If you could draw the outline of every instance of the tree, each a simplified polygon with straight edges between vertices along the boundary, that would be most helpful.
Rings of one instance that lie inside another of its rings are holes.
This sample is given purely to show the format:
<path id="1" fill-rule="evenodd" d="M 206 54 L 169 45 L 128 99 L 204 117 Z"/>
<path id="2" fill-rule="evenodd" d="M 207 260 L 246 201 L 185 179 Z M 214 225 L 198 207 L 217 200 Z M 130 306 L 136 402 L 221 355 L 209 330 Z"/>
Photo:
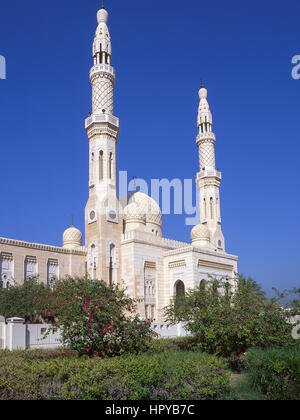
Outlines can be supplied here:
<path id="1" fill-rule="evenodd" d="M 236 279 L 230 287 L 224 280 L 212 279 L 206 282 L 206 288 L 202 286 L 195 290 L 188 290 L 179 307 L 173 303 L 165 309 L 165 319 L 172 324 L 182 321 L 186 323 L 186 327 L 193 335 L 198 347 L 205 351 L 224 355 L 239 354 L 243 353 L 249 348 L 255 346 L 262 347 L 276 345 L 293 344 L 291 335 L 292 325 L 287 323 L 288 314 L 275 300 L 268 301 L 255 282 L 251 279 L 246 280 L 243 276 Z"/>
<path id="2" fill-rule="evenodd" d="M 41 322 L 40 311 L 38 307 L 36 307 L 34 303 L 37 296 L 46 296 L 48 292 L 47 287 L 43 284 L 39 282 L 38 277 L 33 277 L 25 280 L 22 285 L 12 285 L 4 289 L 0 287 L 0 314 L 6 318 L 13 317 L 20 317 L 25 319 L 25 322 L 30 323 Z"/>

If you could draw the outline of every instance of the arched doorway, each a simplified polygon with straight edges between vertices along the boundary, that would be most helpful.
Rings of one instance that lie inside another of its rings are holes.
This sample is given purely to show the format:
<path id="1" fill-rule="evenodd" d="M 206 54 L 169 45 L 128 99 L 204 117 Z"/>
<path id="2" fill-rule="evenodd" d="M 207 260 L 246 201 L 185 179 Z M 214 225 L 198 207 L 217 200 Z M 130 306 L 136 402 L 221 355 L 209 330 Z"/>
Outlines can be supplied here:
<path id="1" fill-rule="evenodd" d="M 203 279 L 200 281 L 200 285 L 199 286 L 201 291 L 205 291 L 206 289 L 206 281 L 207 280 Z"/>
<path id="2" fill-rule="evenodd" d="M 174 286 L 174 287 L 175 305 L 177 306 L 181 304 L 183 299 L 185 295 L 185 286 L 182 280 L 177 280 Z"/>

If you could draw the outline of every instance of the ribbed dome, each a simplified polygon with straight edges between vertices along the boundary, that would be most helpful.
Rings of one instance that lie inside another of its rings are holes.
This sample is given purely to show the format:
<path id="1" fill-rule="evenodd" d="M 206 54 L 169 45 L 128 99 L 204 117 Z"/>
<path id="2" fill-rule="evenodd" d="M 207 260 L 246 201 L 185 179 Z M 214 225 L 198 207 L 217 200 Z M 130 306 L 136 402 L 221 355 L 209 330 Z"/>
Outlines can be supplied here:
<path id="1" fill-rule="evenodd" d="M 65 248 L 74 249 L 82 246 L 82 235 L 80 231 L 76 228 L 73 226 L 65 230 L 65 231 L 63 235 L 63 247 Z"/>
<path id="2" fill-rule="evenodd" d="M 124 217 L 127 222 L 134 219 L 138 219 L 142 221 L 146 220 L 146 223 L 151 223 L 159 225 L 161 228 L 162 224 L 162 216 L 160 208 L 156 201 L 147 195 L 141 192 L 133 192 L 128 198 L 128 205 L 124 209 Z"/>
<path id="3" fill-rule="evenodd" d="M 192 229 L 191 234 L 191 239 L 192 243 L 198 241 L 210 241 L 210 233 L 208 229 L 205 225 L 201 224 L 198 224 Z"/>
<path id="4" fill-rule="evenodd" d="M 140 204 L 136 202 L 134 202 L 127 205 L 124 210 L 124 218 L 126 221 L 135 220 L 144 223 L 146 223 L 146 214 L 143 209 L 144 208 L 141 208 Z"/>

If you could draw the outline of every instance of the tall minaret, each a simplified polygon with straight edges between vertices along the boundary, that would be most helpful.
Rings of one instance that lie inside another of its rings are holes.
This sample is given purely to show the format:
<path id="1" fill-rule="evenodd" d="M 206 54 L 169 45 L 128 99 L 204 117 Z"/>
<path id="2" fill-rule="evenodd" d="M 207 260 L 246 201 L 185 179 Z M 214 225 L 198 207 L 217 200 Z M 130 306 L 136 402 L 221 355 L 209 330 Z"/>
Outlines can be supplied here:
<path id="1" fill-rule="evenodd" d="M 199 133 L 196 140 L 199 153 L 200 172 L 197 173 L 196 182 L 199 193 L 200 215 L 200 224 L 194 227 L 192 231 L 192 244 L 196 246 L 202 246 L 217 249 L 215 250 L 225 251 L 225 243 L 221 228 L 220 201 L 220 196 L 219 191 L 221 179 L 221 173 L 216 170 L 215 159 L 215 135 L 212 131 L 212 114 L 207 99 L 207 90 L 202 86 L 199 92 L 200 100 L 197 123 Z"/>
<path id="2" fill-rule="evenodd" d="M 85 212 L 85 225 L 86 247 L 88 251 L 87 271 L 90 277 L 95 279 L 104 280 L 109 283 L 117 283 L 119 279 L 119 245 L 122 232 L 122 223 L 119 223 L 119 207 L 117 197 L 117 145 L 119 133 L 119 119 L 113 115 L 115 72 L 111 64 L 112 54 L 111 39 L 107 24 L 108 20 L 108 14 L 103 5 L 97 15 L 98 24 L 93 43 L 93 60 L 94 64 L 90 71 L 90 79 L 92 87 L 92 114 L 84 121 L 89 141 L 89 197 Z"/>

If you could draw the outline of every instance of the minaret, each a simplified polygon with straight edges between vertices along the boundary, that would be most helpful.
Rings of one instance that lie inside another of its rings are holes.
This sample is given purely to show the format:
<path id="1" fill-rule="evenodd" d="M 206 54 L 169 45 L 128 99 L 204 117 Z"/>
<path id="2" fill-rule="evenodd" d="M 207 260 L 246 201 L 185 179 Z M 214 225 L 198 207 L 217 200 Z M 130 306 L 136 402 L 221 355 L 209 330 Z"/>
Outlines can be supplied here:
<path id="1" fill-rule="evenodd" d="M 192 243 L 196 246 L 204 246 L 225 252 L 225 243 L 221 228 L 220 199 L 219 191 L 221 179 L 221 173 L 216 170 L 215 157 L 215 135 L 212 131 L 212 114 L 207 99 L 207 90 L 202 86 L 199 92 L 200 102 L 198 112 L 197 124 L 199 131 L 196 141 L 199 152 L 199 157 L 200 171 L 197 175 L 196 180 L 197 186 L 199 193 L 200 215 L 200 224 L 194 227 L 192 231 Z"/>
<path id="2" fill-rule="evenodd" d="M 94 64 L 90 71 L 90 79 L 92 87 L 92 114 L 84 121 L 89 141 L 89 197 L 85 212 L 85 225 L 86 245 L 88 253 L 87 271 L 91 278 L 107 281 L 109 283 L 117 283 L 119 279 L 119 244 L 122 232 L 121 223 L 119 223 L 119 207 L 117 197 L 117 145 L 119 133 L 119 119 L 114 116 L 114 93 L 115 71 L 111 64 L 112 56 L 111 39 L 107 24 L 108 20 L 108 14 L 103 5 L 97 15 L 98 24 L 93 43 L 93 60 Z"/>

